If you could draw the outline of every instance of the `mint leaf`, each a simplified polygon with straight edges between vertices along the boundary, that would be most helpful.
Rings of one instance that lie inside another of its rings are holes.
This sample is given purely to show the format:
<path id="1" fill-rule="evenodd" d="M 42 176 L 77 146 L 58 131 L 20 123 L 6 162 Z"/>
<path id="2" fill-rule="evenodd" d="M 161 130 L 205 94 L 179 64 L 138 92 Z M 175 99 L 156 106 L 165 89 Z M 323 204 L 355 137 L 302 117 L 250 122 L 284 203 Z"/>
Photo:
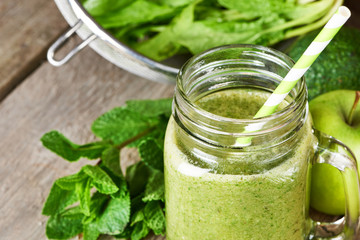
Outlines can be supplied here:
<path id="1" fill-rule="evenodd" d="M 158 144 L 159 146 L 163 146 L 163 143 L 166 129 L 169 118 L 164 115 L 161 115 L 157 117 L 158 123 L 150 129 L 152 130 L 150 131 L 146 134 L 142 136 L 136 140 L 127 145 L 127 147 L 134 147 L 138 148 L 141 143 L 145 140 L 147 139 L 151 139 L 155 140 Z"/>
<path id="2" fill-rule="evenodd" d="M 120 163 L 120 150 L 115 147 L 109 147 L 109 148 L 104 151 L 103 151 L 101 159 L 102 159 L 103 164 L 115 174 L 118 176 L 122 176 L 123 175 L 121 170 Z"/>
<path id="3" fill-rule="evenodd" d="M 143 221 L 145 219 L 144 212 L 143 213 L 144 209 L 141 209 L 137 211 L 133 214 L 132 214 L 130 226 L 132 226 L 137 223 Z"/>
<path id="4" fill-rule="evenodd" d="M 78 145 L 73 143 L 60 133 L 56 131 L 52 131 L 45 134 L 41 139 L 44 146 L 53 152 L 60 156 L 69 161 L 76 161 L 82 157 L 90 159 L 96 159 L 100 157 L 102 152 L 108 145 L 104 142 L 96 142 L 88 144 L 82 145 Z"/>
<path id="5" fill-rule="evenodd" d="M 50 217 L 47 223 L 46 228 L 46 234 L 49 239 L 68 239 L 73 237 L 82 232 L 83 230 L 82 220 L 83 216 L 82 214 L 66 214 L 67 211 L 71 211 L 72 210 L 67 210 L 62 214 L 57 214 L 53 216 Z"/>
<path id="6" fill-rule="evenodd" d="M 105 140 L 111 140 L 114 145 L 119 145 L 125 141 L 135 137 L 139 134 L 144 132 L 156 124 L 156 120 L 154 123 L 154 119 L 150 119 L 146 117 L 139 113 L 131 111 L 123 107 L 124 108 L 115 108 L 104 114 L 94 121 L 92 128 L 93 133 L 97 136 Z"/>
<path id="7" fill-rule="evenodd" d="M 68 205 L 69 206 L 77 201 L 77 196 L 75 190 L 65 190 L 59 187 L 56 182 L 54 182 L 43 208 L 42 213 L 44 215 L 50 216 L 58 213 L 65 209 Z"/>
<path id="8" fill-rule="evenodd" d="M 117 183 L 117 185 L 119 189 L 119 191 L 117 191 L 117 192 L 110 195 L 111 198 L 127 198 L 129 193 L 127 184 L 124 178 L 118 178 Z"/>
<path id="9" fill-rule="evenodd" d="M 146 185 L 144 196 L 142 199 L 145 202 L 153 201 L 154 200 L 160 200 L 164 202 L 164 193 L 165 189 L 164 184 L 164 175 L 162 172 L 158 171 L 153 171 L 153 173 L 150 177 Z"/>
<path id="10" fill-rule="evenodd" d="M 140 240 L 147 236 L 150 230 L 146 223 L 143 221 L 136 223 L 132 231 L 131 236 L 131 240 Z"/>
<path id="11" fill-rule="evenodd" d="M 151 201 L 146 204 L 146 205 L 144 209 L 145 221 L 146 222 L 148 227 L 152 229 L 156 235 L 163 234 L 164 234 L 165 230 L 165 217 L 161 206 L 159 201 Z"/>
<path id="12" fill-rule="evenodd" d="M 130 100 L 125 103 L 127 104 L 126 108 L 132 111 L 140 113 L 145 116 L 150 117 L 155 117 L 159 116 L 163 114 L 168 117 L 170 117 L 172 110 L 171 105 L 172 107 L 172 98 L 166 98 L 168 99 L 147 100 Z"/>
<path id="13" fill-rule="evenodd" d="M 70 190 L 74 190 L 76 186 L 76 184 L 83 181 L 87 179 L 88 177 L 83 171 L 79 171 L 78 173 L 63 177 L 56 180 L 56 184 L 63 189 Z"/>
<path id="14" fill-rule="evenodd" d="M 132 215 L 138 211 L 143 211 L 144 207 L 145 207 L 146 203 L 142 201 L 143 194 L 142 193 L 140 194 L 135 197 L 131 198 L 131 207 Z"/>
<path id="15" fill-rule="evenodd" d="M 83 219 L 84 228 L 93 228 L 85 230 L 88 231 L 89 238 L 94 236 L 97 234 L 108 234 L 113 235 L 122 233 L 129 222 L 130 218 L 130 196 L 124 179 L 120 180 L 121 182 L 118 183 L 119 187 L 119 191 L 116 193 L 111 195 L 112 198 L 108 195 L 103 194 L 98 192 L 94 193 L 91 199 L 90 216 Z"/>
<path id="16" fill-rule="evenodd" d="M 92 185 L 100 192 L 104 194 L 111 194 L 116 192 L 119 190 L 115 183 L 112 180 L 104 170 L 103 170 L 98 166 L 87 165 L 82 168 L 82 169 L 88 176 L 92 178 Z"/>
<path id="17" fill-rule="evenodd" d="M 154 139 L 147 139 L 142 142 L 141 142 L 138 148 L 141 159 L 145 164 L 151 167 L 160 171 L 163 171 L 164 166 L 163 161 L 163 152 L 162 147 L 159 146 Z"/>
<path id="18" fill-rule="evenodd" d="M 69 218 L 77 218 L 78 215 L 82 215 L 83 217 L 83 213 L 80 207 L 78 206 L 73 207 L 69 208 L 59 214 L 61 214 L 61 216 Z"/>
<path id="19" fill-rule="evenodd" d="M 171 99 L 162 99 L 158 100 L 132 100 L 127 102 L 127 106 L 116 108 L 100 116 L 92 125 L 93 132 L 105 141 L 81 145 L 74 144 L 61 134 L 55 131 L 45 134 L 42 140 L 45 146 L 56 153 L 72 161 L 82 157 L 94 158 L 102 157 L 96 165 L 84 165 L 79 172 L 56 180 L 44 206 L 43 213 L 50 216 L 47 228 L 47 233 L 51 238 L 67 239 L 83 231 L 84 240 L 95 240 L 102 234 L 106 234 L 135 239 L 141 239 L 147 235 L 151 229 L 156 233 L 163 233 L 165 228 L 163 221 L 164 215 L 161 205 L 164 197 L 163 160 L 163 144 L 168 118 L 171 114 Z M 126 177 L 124 177 L 120 166 L 120 149 L 126 146 L 133 146 L 137 147 L 142 160 L 126 169 Z M 70 209 L 66 208 L 74 204 L 78 204 Z M 93 193 L 93 187 L 97 190 Z"/>
<path id="20" fill-rule="evenodd" d="M 127 226 L 124 231 L 121 234 L 115 235 L 116 240 L 117 239 L 129 239 L 131 238 L 131 234 L 133 229 L 132 227 Z"/>
<path id="21" fill-rule="evenodd" d="M 90 223 L 83 226 L 83 240 L 97 240 L 101 233 L 98 231 L 96 223 Z"/>
<path id="22" fill-rule="evenodd" d="M 88 178 L 84 180 L 76 183 L 75 188 L 76 193 L 78 197 L 80 203 L 79 205 L 84 215 L 89 216 L 90 214 L 90 202 L 91 198 L 90 194 L 92 179 L 90 178 Z"/>
<path id="23" fill-rule="evenodd" d="M 105 209 L 99 217 L 96 222 L 98 231 L 104 234 L 109 234 L 114 235 L 123 232 L 130 219 L 130 197 L 128 193 L 126 195 L 120 198 L 116 198 L 110 199 Z"/>
<path id="24" fill-rule="evenodd" d="M 106 204 L 109 199 L 110 198 L 106 195 L 99 193 L 100 192 L 95 192 L 91 198 L 90 207 L 90 215 L 83 218 L 82 223 L 85 225 L 87 225 L 94 221 L 97 217 L 99 217 Z"/>
<path id="25" fill-rule="evenodd" d="M 130 166 L 126 169 L 126 179 L 129 185 L 130 193 L 131 196 L 136 196 L 145 190 L 146 183 L 151 173 L 151 169 L 142 162 L 138 162 Z"/>

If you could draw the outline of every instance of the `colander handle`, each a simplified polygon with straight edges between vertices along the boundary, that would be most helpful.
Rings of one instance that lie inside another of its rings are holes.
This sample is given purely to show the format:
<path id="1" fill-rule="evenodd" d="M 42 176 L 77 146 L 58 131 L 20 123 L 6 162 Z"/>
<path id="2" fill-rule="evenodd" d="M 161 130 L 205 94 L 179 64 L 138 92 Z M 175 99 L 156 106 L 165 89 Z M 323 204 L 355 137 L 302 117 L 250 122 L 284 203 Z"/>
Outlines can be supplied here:
<path id="1" fill-rule="evenodd" d="M 76 54 L 85 47 L 91 42 L 97 38 L 96 34 L 92 34 L 88 37 L 82 42 L 76 46 L 66 55 L 62 59 L 56 60 L 54 57 L 55 53 L 63 46 L 76 31 L 82 26 L 83 22 L 80 20 L 72 27 L 71 27 L 52 44 L 49 48 L 47 54 L 47 58 L 50 63 L 54 66 L 58 67 L 61 66 L 66 63 Z"/>

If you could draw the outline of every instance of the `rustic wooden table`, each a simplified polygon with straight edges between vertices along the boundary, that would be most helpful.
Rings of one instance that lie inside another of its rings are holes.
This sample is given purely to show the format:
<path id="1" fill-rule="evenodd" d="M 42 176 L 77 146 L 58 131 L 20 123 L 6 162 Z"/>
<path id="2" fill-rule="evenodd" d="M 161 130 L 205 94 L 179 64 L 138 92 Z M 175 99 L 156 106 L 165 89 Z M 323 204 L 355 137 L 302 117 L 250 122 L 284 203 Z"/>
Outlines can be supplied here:
<path id="1" fill-rule="evenodd" d="M 53 129 L 57 129 L 76 142 L 81 143 L 93 140 L 93 136 L 90 131 L 91 122 L 102 113 L 116 106 L 122 105 L 128 99 L 138 99 L 168 97 L 172 96 L 174 86 L 151 82 L 131 74 L 115 66 L 98 55 L 89 48 L 85 49 L 66 65 L 60 68 L 53 67 L 46 60 L 46 52 L 48 47 L 68 26 L 52 0 L 0 0 L 0 7 L 0 193 L 0 239 L 12 240 L 17 239 L 46 239 L 45 232 L 46 217 L 41 215 L 41 209 L 52 184 L 55 179 L 76 172 L 85 161 L 69 164 L 42 147 L 39 139 L 44 133 Z M 351 20 L 351 24 L 360 27 L 360 13 L 357 0 L 350 0 L 347 4 L 355 13 Z M 127 155 L 122 158 L 123 162 L 135 161 L 133 157 Z"/>

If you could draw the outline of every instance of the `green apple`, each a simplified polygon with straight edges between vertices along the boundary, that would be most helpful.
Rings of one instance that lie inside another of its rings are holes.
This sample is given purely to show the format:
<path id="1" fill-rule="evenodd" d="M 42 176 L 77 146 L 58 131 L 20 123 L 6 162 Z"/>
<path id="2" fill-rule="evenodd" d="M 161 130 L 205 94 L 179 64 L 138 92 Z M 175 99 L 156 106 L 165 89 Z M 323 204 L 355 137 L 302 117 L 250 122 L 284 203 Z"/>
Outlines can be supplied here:
<path id="1" fill-rule="evenodd" d="M 314 127 L 322 132 L 332 136 L 339 140 L 349 147 L 360 161 L 360 107 L 356 108 L 360 96 L 360 92 L 348 90 L 338 90 L 323 94 L 312 100 L 309 105 L 311 114 L 313 119 Z M 311 206 L 318 211 L 334 215 L 339 215 L 344 214 L 345 208 L 345 201 L 343 184 L 341 174 L 333 167 L 327 164 L 316 164 L 313 168 L 312 173 Z M 359 168 L 359 161 L 358 164 L 358 170 Z"/>
<path id="2" fill-rule="evenodd" d="M 324 163 L 315 164 L 312 169 L 311 195 L 310 202 L 311 207 L 321 212 L 332 215 L 343 215 L 345 212 L 345 199 L 344 188 L 341 174 L 336 168 L 331 165 Z"/>

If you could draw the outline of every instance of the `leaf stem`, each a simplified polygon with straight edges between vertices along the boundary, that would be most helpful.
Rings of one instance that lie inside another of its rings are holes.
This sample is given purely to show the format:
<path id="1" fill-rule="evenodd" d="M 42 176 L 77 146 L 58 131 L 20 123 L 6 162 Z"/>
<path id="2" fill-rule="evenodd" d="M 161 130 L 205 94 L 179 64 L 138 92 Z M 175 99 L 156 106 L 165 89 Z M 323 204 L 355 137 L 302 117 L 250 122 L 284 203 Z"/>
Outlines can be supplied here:
<path id="1" fill-rule="evenodd" d="M 127 145 L 139 139 L 149 133 L 155 129 L 155 126 L 154 126 L 152 127 L 151 127 L 142 132 L 135 136 L 114 147 L 120 150 Z M 95 164 L 98 166 L 102 163 L 102 159 L 101 159 Z"/>
<path id="2" fill-rule="evenodd" d="M 155 126 L 151 127 L 142 132 L 135 136 L 131 138 L 116 146 L 115 147 L 119 149 L 121 149 L 131 143 L 141 138 L 149 133 L 155 129 Z"/>
<path id="3" fill-rule="evenodd" d="M 92 150 L 104 148 L 104 146 L 106 146 L 110 144 L 108 141 L 97 141 L 99 142 L 94 142 L 83 145 L 80 145 L 80 147 L 76 149 L 78 150 Z"/>
<path id="4" fill-rule="evenodd" d="M 356 108 L 360 99 L 360 91 L 356 91 L 355 94 L 355 98 L 354 103 L 351 109 L 347 119 L 347 123 L 350 125 L 352 125 L 353 116 Z"/>
<path id="5" fill-rule="evenodd" d="M 331 9 L 328 10 L 328 13 L 319 20 L 311 24 L 303 25 L 305 26 L 298 28 L 293 29 L 295 30 L 290 30 L 285 33 L 285 35 L 284 39 L 288 39 L 299 35 L 305 34 L 322 26 L 326 24 L 327 22 L 342 4 L 343 2 L 343 0 L 334 0 L 334 4 Z"/>

